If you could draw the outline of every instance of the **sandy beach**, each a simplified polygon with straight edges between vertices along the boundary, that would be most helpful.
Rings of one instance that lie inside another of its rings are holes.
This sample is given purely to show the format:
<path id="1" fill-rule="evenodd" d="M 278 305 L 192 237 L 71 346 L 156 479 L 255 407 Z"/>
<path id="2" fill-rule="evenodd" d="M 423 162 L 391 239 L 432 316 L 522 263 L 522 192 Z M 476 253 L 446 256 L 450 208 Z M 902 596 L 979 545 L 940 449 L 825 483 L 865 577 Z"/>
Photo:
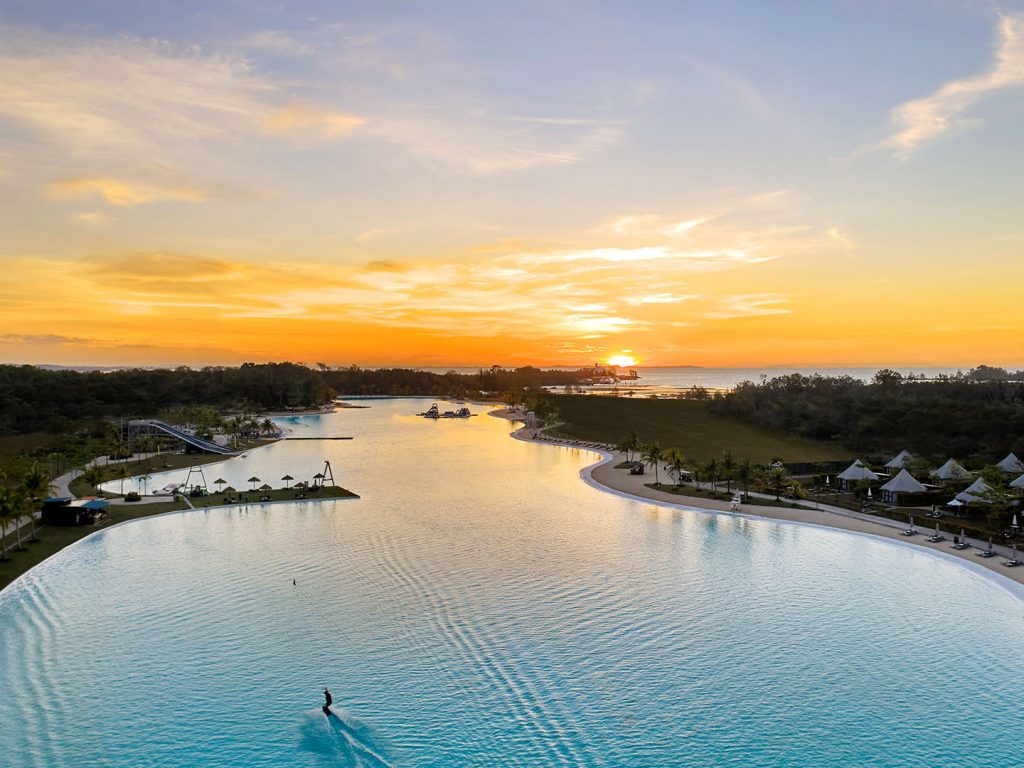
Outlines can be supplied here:
<path id="1" fill-rule="evenodd" d="M 926 520 L 919 521 L 917 536 L 903 536 L 905 524 L 824 505 L 817 509 L 797 509 L 744 503 L 738 512 L 731 511 L 729 502 L 706 499 L 684 497 L 646 486 L 653 479 L 646 475 L 632 475 L 626 470 L 614 468 L 616 464 L 626 460 L 625 455 L 612 451 L 584 446 L 577 446 L 543 438 L 541 433 L 534 437 L 535 430 L 522 427 L 511 433 L 513 438 L 558 447 L 591 451 L 603 456 L 599 462 L 589 466 L 581 472 L 583 480 L 605 491 L 654 502 L 664 506 L 695 511 L 732 514 L 755 518 L 763 518 L 832 528 L 882 538 L 904 545 L 924 548 L 944 556 L 955 558 L 970 567 L 983 569 L 1024 586 L 1024 566 L 1013 568 L 1004 566 L 1006 547 L 995 547 L 1000 556 L 988 558 L 978 556 L 980 542 L 965 550 L 952 549 L 952 536 L 947 533 L 947 540 L 939 543 L 928 542 L 929 526 Z M 506 409 L 491 410 L 490 415 L 513 421 L 522 421 L 522 414 Z"/>

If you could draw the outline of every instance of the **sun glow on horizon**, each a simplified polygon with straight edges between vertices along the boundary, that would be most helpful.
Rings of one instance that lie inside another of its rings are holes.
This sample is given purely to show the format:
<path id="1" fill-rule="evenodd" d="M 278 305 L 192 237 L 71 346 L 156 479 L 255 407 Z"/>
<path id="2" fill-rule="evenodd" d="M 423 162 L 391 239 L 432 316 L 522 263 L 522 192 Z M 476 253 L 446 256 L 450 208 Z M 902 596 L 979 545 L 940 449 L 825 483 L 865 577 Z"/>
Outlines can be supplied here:
<path id="1" fill-rule="evenodd" d="M 621 368 L 636 366 L 637 362 L 635 358 L 631 356 L 623 354 L 618 354 L 607 357 L 607 364 L 613 366 Z"/>

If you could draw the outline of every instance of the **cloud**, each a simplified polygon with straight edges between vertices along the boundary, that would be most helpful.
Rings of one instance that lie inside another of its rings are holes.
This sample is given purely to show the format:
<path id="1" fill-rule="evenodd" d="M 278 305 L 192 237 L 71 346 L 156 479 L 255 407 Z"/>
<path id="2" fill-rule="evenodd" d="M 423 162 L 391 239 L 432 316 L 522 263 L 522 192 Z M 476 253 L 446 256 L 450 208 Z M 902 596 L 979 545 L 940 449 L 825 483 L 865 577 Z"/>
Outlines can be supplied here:
<path id="1" fill-rule="evenodd" d="M 188 202 L 199 202 L 206 199 L 206 193 L 201 188 L 185 185 L 172 185 L 106 177 L 78 177 L 49 182 L 48 189 L 52 195 L 59 198 L 76 198 L 98 196 L 111 205 L 121 207 L 130 207 L 161 200 L 176 200 Z"/>
<path id="2" fill-rule="evenodd" d="M 0 336 L 0 342 L 6 343 L 27 344 L 56 345 L 90 345 L 98 342 L 99 340 L 92 338 L 69 336 L 57 334 L 4 334 Z"/>
<path id="3" fill-rule="evenodd" d="M 366 123 L 366 118 L 340 113 L 305 103 L 294 102 L 279 108 L 268 116 L 264 124 L 266 131 L 272 135 L 309 138 L 316 137 L 333 139 L 343 136 Z"/>
<path id="4" fill-rule="evenodd" d="M 770 293 L 757 293 L 757 294 L 728 295 L 715 299 L 716 303 L 722 304 L 720 308 L 704 312 L 702 316 L 709 319 L 728 319 L 757 316 L 789 314 L 792 310 L 784 305 L 788 297 Z"/>
<path id="5" fill-rule="evenodd" d="M 897 157 L 905 159 L 922 146 L 969 123 L 963 114 L 977 101 L 994 92 L 1024 85 L 1024 15 L 1005 15 L 1000 18 L 993 65 L 988 71 L 979 75 L 948 82 L 929 96 L 905 102 L 892 110 L 891 118 L 897 129 L 895 133 L 883 141 L 881 146 L 893 150 Z"/>

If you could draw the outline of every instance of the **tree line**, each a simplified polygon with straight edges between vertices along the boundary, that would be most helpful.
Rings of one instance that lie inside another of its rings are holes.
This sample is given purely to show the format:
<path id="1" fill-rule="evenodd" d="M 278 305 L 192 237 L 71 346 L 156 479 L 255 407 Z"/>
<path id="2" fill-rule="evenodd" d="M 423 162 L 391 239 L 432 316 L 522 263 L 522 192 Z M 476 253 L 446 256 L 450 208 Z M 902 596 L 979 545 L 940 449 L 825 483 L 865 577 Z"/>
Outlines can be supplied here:
<path id="1" fill-rule="evenodd" d="M 935 459 L 956 456 L 978 467 L 1001 458 L 1011 451 L 1024 455 L 1024 384 L 1010 377 L 990 377 L 983 365 L 967 374 L 924 380 L 907 379 L 892 370 L 880 370 L 869 383 L 847 376 L 834 377 L 793 374 L 739 384 L 733 391 L 715 396 L 710 403 L 713 412 L 743 418 L 773 428 L 819 440 L 834 441 L 860 453 L 889 456 L 902 449 Z"/>
<path id="2" fill-rule="evenodd" d="M 524 367 L 513 369 L 491 368 L 472 373 L 440 373 L 400 368 L 368 370 L 357 367 L 334 368 L 287 363 L 246 364 L 236 367 L 219 367 L 98 371 L 53 370 L 29 366 L 0 365 L 0 434 L 46 431 L 62 433 L 84 420 L 119 416 L 154 417 L 170 408 L 209 406 L 222 409 L 278 410 L 321 406 L 339 395 L 398 396 L 414 395 L 476 397 L 488 393 L 578 384 L 581 372 Z"/>

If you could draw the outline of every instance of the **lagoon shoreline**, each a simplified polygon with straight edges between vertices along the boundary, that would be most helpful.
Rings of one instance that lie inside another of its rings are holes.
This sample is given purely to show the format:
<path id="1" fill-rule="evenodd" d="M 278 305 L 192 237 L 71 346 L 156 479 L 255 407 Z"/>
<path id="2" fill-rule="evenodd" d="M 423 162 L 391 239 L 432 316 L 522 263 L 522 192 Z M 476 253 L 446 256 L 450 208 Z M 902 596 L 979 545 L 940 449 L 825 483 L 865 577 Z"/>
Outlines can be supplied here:
<path id="1" fill-rule="evenodd" d="M 905 545 L 957 563 L 982 576 L 991 579 L 1024 600 L 1024 567 L 1010 568 L 1003 566 L 1004 555 L 981 559 L 978 555 L 979 549 L 953 550 L 949 540 L 933 544 L 927 541 L 927 526 L 918 526 L 919 532 L 916 536 L 902 536 L 905 524 L 881 518 L 866 517 L 846 510 L 820 505 L 818 509 L 779 507 L 745 503 L 736 511 L 731 510 L 729 502 L 694 497 L 694 503 L 681 503 L 678 495 L 646 486 L 649 479 L 646 475 L 632 475 L 614 466 L 627 458 L 624 454 L 592 447 L 567 445 L 533 436 L 536 430 L 522 426 L 509 433 L 513 439 L 549 446 L 588 451 L 600 455 L 601 459 L 581 470 L 580 475 L 583 481 L 599 490 L 623 497 L 671 508 L 708 514 L 723 514 L 752 519 L 764 519 L 783 523 L 813 526 L 881 539 L 891 544 Z M 490 411 L 488 415 L 514 422 L 523 422 L 522 414 L 505 408 Z"/>

